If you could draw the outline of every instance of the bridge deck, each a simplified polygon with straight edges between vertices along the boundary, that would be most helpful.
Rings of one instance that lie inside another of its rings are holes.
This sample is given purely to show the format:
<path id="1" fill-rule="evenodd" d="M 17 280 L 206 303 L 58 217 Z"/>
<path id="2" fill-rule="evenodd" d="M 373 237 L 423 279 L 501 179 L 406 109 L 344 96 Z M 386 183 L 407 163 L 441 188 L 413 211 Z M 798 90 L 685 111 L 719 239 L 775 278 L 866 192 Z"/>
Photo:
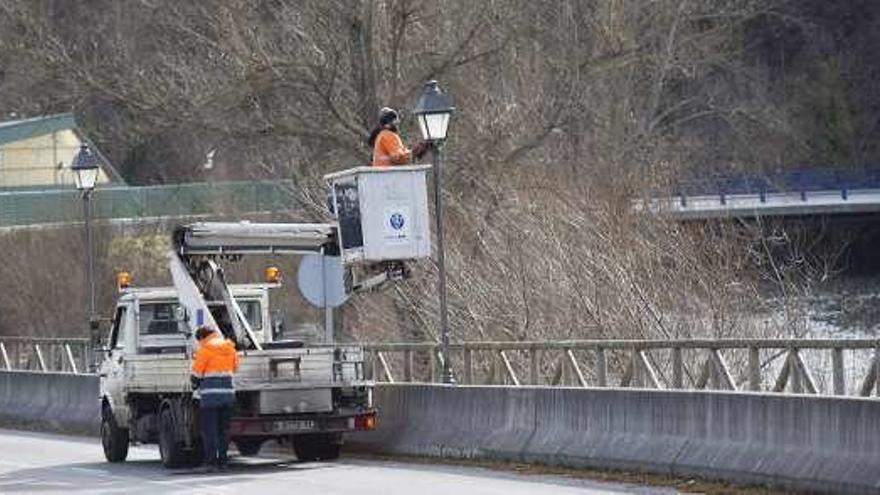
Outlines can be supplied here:
<path id="1" fill-rule="evenodd" d="M 802 216 L 875 213 L 880 210 L 880 168 L 849 169 L 811 168 L 776 172 L 763 175 L 743 175 L 717 176 L 685 181 L 678 185 L 673 196 L 648 200 L 647 209 L 683 220 L 731 217 Z M 645 202 L 636 201 L 635 209 L 645 209 Z"/>
<path id="2" fill-rule="evenodd" d="M 880 188 L 867 190 L 791 192 L 785 193 L 763 193 L 727 195 L 723 194 L 694 196 L 682 196 L 652 200 L 649 205 L 650 210 L 683 220 L 732 217 L 803 216 L 872 213 L 880 211 Z M 643 203 L 636 203 L 636 209 L 644 208 Z"/>

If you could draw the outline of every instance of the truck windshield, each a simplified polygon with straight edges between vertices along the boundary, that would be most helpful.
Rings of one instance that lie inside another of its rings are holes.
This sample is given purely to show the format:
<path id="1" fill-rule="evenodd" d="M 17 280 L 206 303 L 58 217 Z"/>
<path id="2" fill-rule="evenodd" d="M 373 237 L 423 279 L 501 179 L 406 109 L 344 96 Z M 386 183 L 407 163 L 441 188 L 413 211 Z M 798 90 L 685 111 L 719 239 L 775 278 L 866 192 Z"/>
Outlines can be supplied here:
<path id="1" fill-rule="evenodd" d="M 252 330 L 257 331 L 262 330 L 262 322 L 261 305 L 259 301 L 246 301 L 238 300 L 239 307 L 240 307 Z"/>
<path id="2" fill-rule="evenodd" d="M 142 303 L 140 306 L 139 324 L 140 334 L 144 335 L 167 334 L 175 334 L 179 333 L 176 315 L 177 303 Z"/>
<path id="3" fill-rule="evenodd" d="M 140 321 L 139 327 L 141 335 L 174 334 L 178 333 L 177 310 L 178 304 L 174 302 L 158 302 L 154 303 L 140 303 Z M 252 330 L 257 331 L 262 330 L 262 318 L 260 301 L 246 301 L 238 300 L 239 305 Z M 209 307 L 222 306 L 222 304 L 209 303 Z"/>

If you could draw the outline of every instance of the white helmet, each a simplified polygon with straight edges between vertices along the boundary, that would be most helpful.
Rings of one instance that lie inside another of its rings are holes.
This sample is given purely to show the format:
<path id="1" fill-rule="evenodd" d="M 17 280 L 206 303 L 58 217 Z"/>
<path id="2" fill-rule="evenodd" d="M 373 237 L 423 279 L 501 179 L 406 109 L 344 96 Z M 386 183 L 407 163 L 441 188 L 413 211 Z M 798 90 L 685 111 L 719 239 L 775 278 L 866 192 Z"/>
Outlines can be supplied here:
<path id="1" fill-rule="evenodd" d="M 400 123 L 398 112 L 393 109 L 389 107 L 383 107 L 379 112 L 379 121 L 380 125 L 385 125 L 392 124 L 396 125 Z"/>

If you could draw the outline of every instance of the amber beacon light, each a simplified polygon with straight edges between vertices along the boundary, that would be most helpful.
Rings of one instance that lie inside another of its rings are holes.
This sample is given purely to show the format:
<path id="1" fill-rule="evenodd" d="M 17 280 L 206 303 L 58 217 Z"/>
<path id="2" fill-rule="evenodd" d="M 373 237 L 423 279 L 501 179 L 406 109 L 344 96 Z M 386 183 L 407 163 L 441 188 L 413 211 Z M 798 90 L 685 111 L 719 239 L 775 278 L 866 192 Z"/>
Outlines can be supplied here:
<path id="1" fill-rule="evenodd" d="M 282 273 L 279 267 L 271 266 L 266 268 L 264 273 L 266 282 L 271 283 L 281 283 L 282 279 Z"/>
<path id="2" fill-rule="evenodd" d="M 125 271 L 117 272 L 116 278 L 117 286 L 119 290 L 123 290 L 129 288 L 132 284 L 132 277 L 131 273 Z"/>

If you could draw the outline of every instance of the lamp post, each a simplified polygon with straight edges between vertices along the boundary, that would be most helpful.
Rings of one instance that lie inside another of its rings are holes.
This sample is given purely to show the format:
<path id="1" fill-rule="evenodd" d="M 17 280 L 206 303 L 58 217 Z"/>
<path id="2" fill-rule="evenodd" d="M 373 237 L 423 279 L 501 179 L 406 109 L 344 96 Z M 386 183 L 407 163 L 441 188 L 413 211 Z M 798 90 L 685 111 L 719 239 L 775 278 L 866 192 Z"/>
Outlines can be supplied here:
<path id="1" fill-rule="evenodd" d="M 442 93 L 436 81 L 432 80 L 426 83 L 413 111 L 424 139 L 433 145 L 433 161 L 436 228 L 438 245 L 437 258 L 439 277 L 440 319 L 441 340 L 443 364 L 442 379 L 444 383 L 451 384 L 455 383 L 451 370 L 449 354 L 449 338 L 446 281 L 443 218 L 443 205 L 441 191 L 442 170 L 441 165 L 442 151 L 445 141 L 449 122 L 451 115 L 455 109 L 446 95 Z"/>
<path id="2" fill-rule="evenodd" d="M 98 321 L 96 313 L 93 246 L 91 226 L 91 196 L 96 183 L 99 171 L 98 159 L 96 153 L 87 144 L 82 144 L 73 161 L 71 168 L 75 175 L 76 188 L 81 192 L 83 203 L 85 235 L 87 255 L 86 260 L 86 271 L 88 290 L 88 323 L 91 335 L 94 342 Z"/>

